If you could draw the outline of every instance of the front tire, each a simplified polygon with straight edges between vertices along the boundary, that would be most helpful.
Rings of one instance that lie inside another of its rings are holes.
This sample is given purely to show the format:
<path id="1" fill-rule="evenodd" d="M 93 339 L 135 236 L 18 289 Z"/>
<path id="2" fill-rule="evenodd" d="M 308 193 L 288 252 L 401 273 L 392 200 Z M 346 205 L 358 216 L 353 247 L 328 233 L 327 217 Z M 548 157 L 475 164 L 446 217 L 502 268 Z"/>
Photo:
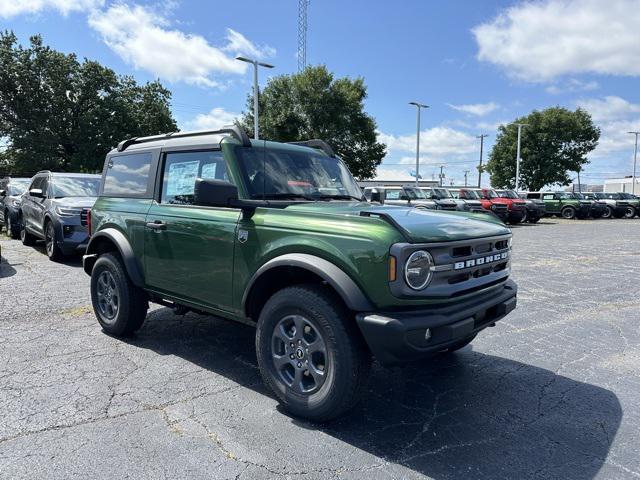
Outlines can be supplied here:
<path id="1" fill-rule="evenodd" d="M 55 229 L 54 225 L 52 221 L 48 221 L 45 226 L 45 250 L 48 257 L 51 261 L 58 262 L 62 260 L 64 256 L 61 250 L 57 244 L 55 236 Z"/>
<path id="2" fill-rule="evenodd" d="M 570 207 L 564 207 L 566 208 L 562 209 L 561 214 L 562 218 L 567 219 L 574 219 L 576 216 L 576 212 L 574 208 Z"/>
<path id="3" fill-rule="evenodd" d="M 635 217 L 636 215 L 636 211 L 634 207 L 630 206 L 625 210 L 624 217 L 624 218 L 629 219 L 631 219 Z"/>
<path id="4" fill-rule="evenodd" d="M 105 332 L 115 336 L 126 336 L 140 329 L 147 315 L 148 305 L 146 294 L 132 283 L 119 257 L 111 253 L 100 255 L 94 266 L 91 275 L 91 295 L 94 312 L 98 321 Z"/>
<path id="5" fill-rule="evenodd" d="M 7 236 L 13 239 L 18 239 L 20 236 L 20 225 L 15 223 L 11 220 L 11 216 L 8 211 L 5 214 L 5 227 Z"/>
<path id="6" fill-rule="evenodd" d="M 274 294 L 265 305 L 259 317 L 256 335 L 256 350 L 259 368 L 264 381 L 274 392 L 285 408 L 294 415 L 321 422 L 330 420 L 339 416 L 355 405 L 365 390 L 370 370 L 371 358 L 353 318 L 337 297 L 325 287 L 314 285 L 302 285 L 285 288 Z"/>

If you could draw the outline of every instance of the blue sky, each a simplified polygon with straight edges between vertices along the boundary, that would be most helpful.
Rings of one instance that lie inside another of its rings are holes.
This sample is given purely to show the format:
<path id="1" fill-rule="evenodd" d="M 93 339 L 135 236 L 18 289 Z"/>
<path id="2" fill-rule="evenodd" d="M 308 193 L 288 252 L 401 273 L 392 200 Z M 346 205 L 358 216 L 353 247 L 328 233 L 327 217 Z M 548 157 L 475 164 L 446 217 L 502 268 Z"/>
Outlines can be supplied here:
<path id="1" fill-rule="evenodd" d="M 381 178 L 407 178 L 415 158 L 415 110 L 407 102 L 415 100 L 431 106 L 422 116 L 421 171 L 427 179 L 444 163 L 447 181 L 462 182 L 464 169 L 474 178 L 479 151 L 478 133 L 490 134 L 485 143 L 487 153 L 495 137 L 497 125 L 536 109 L 557 105 L 587 108 L 603 131 L 599 148 L 594 151 L 582 181 L 592 183 L 632 173 L 633 137 L 625 132 L 640 129 L 640 93 L 637 87 L 640 68 L 640 0 L 541 0 L 533 2 L 483 1 L 430 2 L 419 0 L 402 2 L 310 0 L 307 51 L 308 64 L 325 64 L 338 76 L 363 77 L 368 87 L 367 111 L 376 118 L 381 139 L 387 143 L 389 153 L 378 173 Z M 233 58 L 238 54 L 257 56 L 277 66 L 271 71 L 261 71 L 261 85 L 269 76 L 296 71 L 297 0 L 225 2 L 209 1 L 0 0 L 2 27 L 14 30 L 25 44 L 30 34 L 40 33 L 51 47 L 99 61 L 122 74 L 131 74 L 140 82 L 158 78 L 173 91 L 173 112 L 182 129 L 215 127 L 228 123 L 245 109 L 246 95 L 252 84 L 251 70 Z"/>

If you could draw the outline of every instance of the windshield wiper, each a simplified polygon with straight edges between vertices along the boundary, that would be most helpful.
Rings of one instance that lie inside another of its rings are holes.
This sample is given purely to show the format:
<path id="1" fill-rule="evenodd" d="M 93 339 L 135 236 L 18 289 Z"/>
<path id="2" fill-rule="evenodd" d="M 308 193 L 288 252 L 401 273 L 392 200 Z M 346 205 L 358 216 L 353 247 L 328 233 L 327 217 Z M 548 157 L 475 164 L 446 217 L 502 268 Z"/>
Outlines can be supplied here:
<path id="1" fill-rule="evenodd" d="M 256 194 L 252 195 L 253 198 L 258 200 L 263 199 L 303 199 L 312 201 L 316 198 L 307 195 L 295 193 L 267 193 L 265 194 Z"/>
<path id="2" fill-rule="evenodd" d="M 320 194 L 316 195 L 313 195 L 313 198 L 327 199 L 344 200 L 350 200 L 352 199 L 361 202 L 364 200 L 360 197 L 357 197 L 352 195 L 344 194 L 326 195 L 328 194 Z"/>

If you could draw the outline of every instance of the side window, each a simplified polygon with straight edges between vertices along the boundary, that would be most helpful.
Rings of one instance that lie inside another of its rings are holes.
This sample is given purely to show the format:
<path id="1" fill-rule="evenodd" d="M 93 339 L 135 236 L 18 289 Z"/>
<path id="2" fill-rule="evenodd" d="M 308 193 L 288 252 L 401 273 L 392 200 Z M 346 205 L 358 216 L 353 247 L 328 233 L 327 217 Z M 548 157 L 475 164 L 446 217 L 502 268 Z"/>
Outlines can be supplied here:
<path id="1" fill-rule="evenodd" d="M 372 193 L 372 189 L 368 188 L 367 187 L 364 191 L 364 195 L 367 201 L 370 201 L 371 199 Z"/>
<path id="2" fill-rule="evenodd" d="M 152 154 L 149 152 L 114 156 L 110 158 L 104 180 L 103 195 L 111 195 L 124 196 L 131 195 L 139 195 L 147 193 L 149 181 L 149 175 L 152 158 Z"/>
<path id="3" fill-rule="evenodd" d="M 29 190 L 36 189 L 42 189 L 44 183 L 45 177 L 41 176 L 34 178 L 30 186 L 29 185 Z"/>
<path id="4" fill-rule="evenodd" d="M 544 194 L 543 196 L 543 200 L 553 200 L 554 198 L 554 194 Z"/>
<path id="5" fill-rule="evenodd" d="M 225 162 L 221 151 L 199 151 L 195 152 L 178 152 L 166 154 L 163 172 L 161 203 L 185 205 L 189 205 L 194 203 L 195 182 L 197 178 L 222 180 L 229 181 Z"/>
<path id="6" fill-rule="evenodd" d="M 48 196 L 49 192 L 48 193 L 49 181 L 47 177 L 42 177 L 42 182 L 40 187 L 36 187 L 39 188 L 41 188 L 44 195 L 47 196 Z"/>
<path id="7" fill-rule="evenodd" d="M 401 190 L 386 190 L 386 199 L 389 200 L 398 200 L 402 198 L 400 191 Z M 406 200 L 406 195 L 405 198 Z"/>

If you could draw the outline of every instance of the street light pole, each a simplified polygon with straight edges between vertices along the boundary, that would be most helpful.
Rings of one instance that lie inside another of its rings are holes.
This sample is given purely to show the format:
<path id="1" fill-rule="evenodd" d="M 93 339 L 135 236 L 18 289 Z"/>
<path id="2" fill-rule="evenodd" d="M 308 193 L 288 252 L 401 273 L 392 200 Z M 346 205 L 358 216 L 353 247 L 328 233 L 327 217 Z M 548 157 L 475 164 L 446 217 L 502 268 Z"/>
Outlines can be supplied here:
<path id="1" fill-rule="evenodd" d="M 480 139 L 480 157 L 478 169 L 478 188 L 482 187 L 481 186 L 482 169 L 483 157 L 483 144 L 484 138 L 488 136 L 488 134 L 482 134 L 478 136 L 475 137 Z"/>
<path id="2" fill-rule="evenodd" d="M 469 170 L 465 170 L 464 173 L 464 177 L 465 187 L 467 187 L 468 176 Z"/>
<path id="3" fill-rule="evenodd" d="M 253 95 L 254 105 L 254 139 L 259 139 L 258 115 L 259 115 L 259 104 L 258 73 L 258 67 L 261 66 L 267 68 L 274 68 L 274 66 L 266 63 L 260 62 L 256 60 L 247 58 L 238 55 L 237 60 L 252 64 L 254 67 L 254 85 L 253 89 L 254 93 Z"/>
<path id="4" fill-rule="evenodd" d="M 421 112 L 421 108 L 429 108 L 428 105 L 421 104 L 417 102 L 409 102 L 409 104 L 417 107 L 417 129 L 416 152 L 416 166 L 415 175 L 416 173 L 415 179 L 416 187 L 420 186 L 419 185 L 419 162 L 420 140 L 420 130 Z"/>
<path id="5" fill-rule="evenodd" d="M 517 149 L 516 168 L 515 187 L 515 191 L 518 192 L 519 188 L 519 175 L 520 165 L 521 157 L 520 159 L 521 143 L 521 132 L 522 128 L 528 126 L 528 124 L 517 123 L 519 124 L 516 124 L 518 128 L 517 143 Z"/>
<path id="6" fill-rule="evenodd" d="M 635 194 L 636 172 L 637 155 L 638 147 L 638 136 L 640 133 L 640 131 L 633 131 L 627 133 L 634 134 L 635 136 L 634 161 L 633 165 L 632 186 L 632 194 L 636 195 Z"/>

